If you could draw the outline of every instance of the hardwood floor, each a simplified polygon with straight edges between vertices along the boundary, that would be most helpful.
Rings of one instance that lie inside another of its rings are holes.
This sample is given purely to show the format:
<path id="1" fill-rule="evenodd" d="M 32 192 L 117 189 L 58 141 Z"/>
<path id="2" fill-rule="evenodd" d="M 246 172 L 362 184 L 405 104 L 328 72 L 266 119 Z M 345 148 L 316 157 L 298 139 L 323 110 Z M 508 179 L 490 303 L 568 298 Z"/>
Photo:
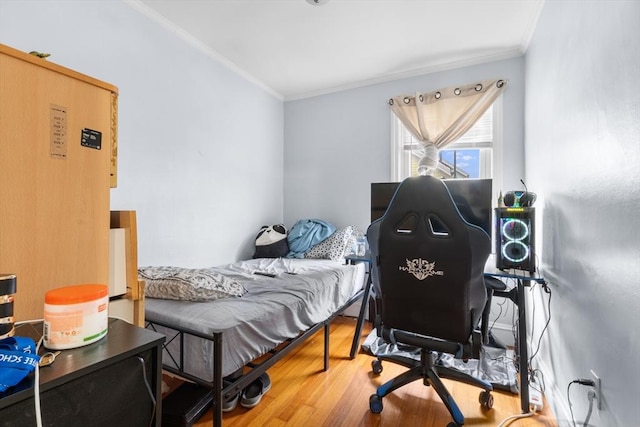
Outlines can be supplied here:
<path id="1" fill-rule="evenodd" d="M 353 360 L 348 357 L 355 327 L 355 318 L 342 317 L 331 322 L 330 363 L 329 371 L 323 372 L 323 335 L 322 330 L 269 370 L 272 386 L 256 407 L 249 409 L 239 406 L 233 411 L 222 415 L 224 427 L 299 426 L 307 427 L 404 426 L 445 427 L 451 420 L 450 415 L 439 397 L 431 387 L 424 386 L 420 380 L 403 387 L 384 399 L 384 409 L 381 414 L 372 414 L 369 409 L 369 396 L 374 393 L 377 386 L 405 370 L 402 366 L 387 362 L 383 363 L 384 371 L 378 376 L 374 376 L 371 371 L 372 356 L 361 352 Z M 465 416 L 465 426 L 494 427 L 507 417 L 520 413 L 518 395 L 494 391 L 494 408 L 488 411 L 482 410 L 478 401 L 479 389 L 458 382 L 443 380 Z M 545 409 L 537 415 L 511 422 L 519 427 L 558 427 L 546 404 Z M 212 425 L 212 412 L 210 409 L 194 426 L 201 427 Z M 371 327 L 366 324 L 361 338 L 368 336 Z"/>

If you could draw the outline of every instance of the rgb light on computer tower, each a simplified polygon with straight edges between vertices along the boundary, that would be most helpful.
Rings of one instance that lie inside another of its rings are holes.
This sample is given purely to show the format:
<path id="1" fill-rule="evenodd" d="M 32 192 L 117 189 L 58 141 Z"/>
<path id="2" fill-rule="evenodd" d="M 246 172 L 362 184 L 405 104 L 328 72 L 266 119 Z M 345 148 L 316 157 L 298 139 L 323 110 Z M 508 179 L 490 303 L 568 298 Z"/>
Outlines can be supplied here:
<path id="1" fill-rule="evenodd" d="M 534 208 L 495 208 L 496 266 L 500 270 L 515 269 L 532 272 L 535 272 L 535 213 Z"/>

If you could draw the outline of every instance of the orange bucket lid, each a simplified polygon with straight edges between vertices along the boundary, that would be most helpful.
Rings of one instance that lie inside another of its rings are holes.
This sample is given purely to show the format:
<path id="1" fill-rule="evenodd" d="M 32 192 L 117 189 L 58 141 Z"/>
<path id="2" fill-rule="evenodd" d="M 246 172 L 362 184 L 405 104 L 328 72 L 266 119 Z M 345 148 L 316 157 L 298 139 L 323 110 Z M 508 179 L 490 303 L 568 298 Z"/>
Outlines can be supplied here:
<path id="1" fill-rule="evenodd" d="M 55 305 L 74 304 L 92 301 L 108 296 L 108 286 L 99 284 L 84 284 L 82 285 L 78 285 L 59 288 L 48 291 L 45 295 L 45 303 Z"/>

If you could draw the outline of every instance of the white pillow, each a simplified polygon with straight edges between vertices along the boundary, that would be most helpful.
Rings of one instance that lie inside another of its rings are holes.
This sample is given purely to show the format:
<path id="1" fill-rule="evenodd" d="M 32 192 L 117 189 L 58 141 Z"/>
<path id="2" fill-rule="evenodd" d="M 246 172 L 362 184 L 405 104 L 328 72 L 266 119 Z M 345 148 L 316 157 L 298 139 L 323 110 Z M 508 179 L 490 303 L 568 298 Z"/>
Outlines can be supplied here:
<path id="1" fill-rule="evenodd" d="M 140 278 L 146 281 L 145 296 L 152 298 L 192 301 L 205 301 L 231 297 L 240 297 L 248 291 L 238 282 L 223 275 L 212 269 L 191 269 L 176 267 L 143 267 L 138 270 Z"/>
<path id="2" fill-rule="evenodd" d="M 314 259 L 329 259 L 335 261 L 341 261 L 344 257 L 347 250 L 351 248 L 354 242 L 356 234 L 358 230 L 356 226 L 348 226 L 334 232 L 331 236 L 314 246 L 308 251 L 305 254 L 305 258 Z"/>

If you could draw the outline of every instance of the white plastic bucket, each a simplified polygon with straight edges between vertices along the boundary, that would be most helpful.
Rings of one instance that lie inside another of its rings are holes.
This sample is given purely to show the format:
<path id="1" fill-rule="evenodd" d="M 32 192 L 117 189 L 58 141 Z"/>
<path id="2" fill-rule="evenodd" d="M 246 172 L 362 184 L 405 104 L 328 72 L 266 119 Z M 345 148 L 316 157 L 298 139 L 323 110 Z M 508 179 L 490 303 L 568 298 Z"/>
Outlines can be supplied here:
<path id="1" fill-rule="evenodd" d="M 108 285 L 86 284 L 53 289 L 45 294 L 43 337 L 44 346 L 50 349 L 61 350 L 79 347 L 93 343 L 106 336 L 108 329 Z"/>

